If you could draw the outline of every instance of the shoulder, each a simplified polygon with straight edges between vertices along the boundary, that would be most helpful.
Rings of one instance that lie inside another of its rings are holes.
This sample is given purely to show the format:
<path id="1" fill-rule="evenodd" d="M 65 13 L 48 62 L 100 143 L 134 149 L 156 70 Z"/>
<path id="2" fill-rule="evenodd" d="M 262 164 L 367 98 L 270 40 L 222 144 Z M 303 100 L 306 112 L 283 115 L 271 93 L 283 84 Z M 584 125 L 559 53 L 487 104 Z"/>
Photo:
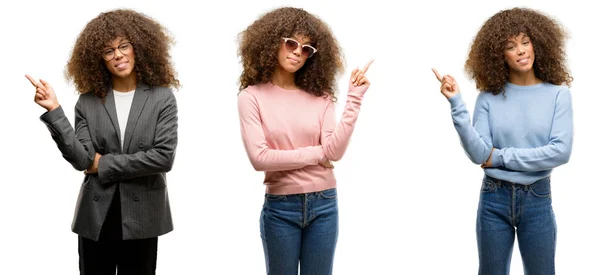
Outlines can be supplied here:
<path id="1" fill-rule="evenodd" d="M 170 99 L 174 99 L 174 93 L 172 89 L 173 88 L 161 86 L 151 86 L 153 87 L 148 87 L 143 91 L 146 93 L 150 96 L 160 99 L 166 99 L 164 100 Z"/>
<path id="2" fill-rule="evenodd" d="M 256 88 L 255 86 L 250 86 L 240 91 L 237 97 L 238 106 L 241 108 L 243 106 L 247 106 L 251 105 L 256 107 L 257 103 L 257 99 L 256 96 L 259 92 Z"/>
<path id="3" fill-rule="evenodd" d="M 315 101 L 317 101 L 320 105 L 324 107 L 324 108 L 335 107 L 336 100 L 335 102 L 334 99 L 331 95 L 325 95 L 323 96 L 314 96 L 316 97 Z"/>
<path id="4" fill-rule="evenodd" d="M 102 99 L 98 97 L 92 92 L 87 92 L 89 93 L 82 93 L 80 94 L 76 104 L 79 106 L 86 106 L 87 109 L 88 107 L 88 106 L 96 104 L 102 104 Z"/>
<path id="5" fill-rule="evenodd" d="M 480 91 L 478 95 L 477 96 L 477 102 L 480 104 L 490 104 L 490 103 L 503 97 L 502 93 L 495 95 L 491 92 L 485 91 Z"/>
<path id="6" fill-rule="evenodd" d="M 241 90 L 238 94 L 238 102 L 245 102 L 250 101 L 254 102 L 258 101 L 259 98 L 264 98 L 265 95 L 269 93 L 273 89 L 267 84 L 262 84 L 252 85 L 245 88 Z"/>
<path id="7" fill-rule="evenodd" d="M 552 85 L 552 91 L 555 93 L 556 103 L 560 105 L 569 105 L 569 107 L 572 103 L 571 93 L 569 87 L 565 85 L 557 85 L 549 84 L 547 85 Z"/>
<path id="8" fill-rule="evenodd" d="M 170 106 L 175 107 L 177 106 L 177 101 L 172 88 L 163 86 L 150 86 L 152 87 L 147 87 L 141 91 L 148 96 L 148 103 L 155 106 L 162 106 L 166 107 Z"/>
<path id="9" fill-rule="evenodd" d="M 82 101 L 88 101 L 92 100 L 99 99 L 93 92 L 88 92 L 86 93 L 81 93 L 79 96 L 79 100 Z"/>
<path id="10" fill-rule="evenodd" d="M 140 92 L 139 88 L 136 92 L 144 93 L 146 97 L 146 106 L 150 108 L 156 108 L 160 110 L 169 109 L 177 109 L 177 101 L 173 91 L 170 87 L 160 86 L 146 86 Z M 138 95 L 134 95 L 134 99 L 135 97 Z"/>
<path id="11" fill-rule="evenodd" d="M 541 88 L 542 89 L 558 94 L 561 93 L 570 93 L 569 87 L 565 85 L 557 85 L 550 83 L 544 82 Z"/>
<path id="12" fill-rule="evenodd" d="M 542 86 L 540 88 L 540 94 L 544 94 L 545 95 L 550 94 L 551 97 L 554 98 L 556 103 L 559 104 L 570 104 L 571 100 L 571 93 L 569 87 L 565 85 L 557 85 L 545 82 L 544 82 Z"/>
<path id="13" fill-rule="evenodd" d="M 241 91 L 239 95 L 241 95 L 245 93 L 248 94 L 256 96 L 256 95 L 263 94 L 267 93 L 272 90 L 272 85 L 268 85 L 267 83 L 260 83 L 262 84 L 251 85 L 245 88 Z"/>
<path id="14" fill-rule="evenodd" d="M 479 94 L 477 96 L 479 99 L 484 100 L 489 100 L 496 97 L 503 94 L 501 94 L 495 95 L 491 92 L 487 91 L 479 91 Z"/>

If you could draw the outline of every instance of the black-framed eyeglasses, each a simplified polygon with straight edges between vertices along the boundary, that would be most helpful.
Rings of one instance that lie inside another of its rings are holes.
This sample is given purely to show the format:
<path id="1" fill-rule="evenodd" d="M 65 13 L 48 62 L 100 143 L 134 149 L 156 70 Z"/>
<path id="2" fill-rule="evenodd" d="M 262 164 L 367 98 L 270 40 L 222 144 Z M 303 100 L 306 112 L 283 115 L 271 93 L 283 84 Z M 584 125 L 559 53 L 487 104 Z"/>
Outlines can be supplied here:
<path id="1" fill-rule="evenodd" d="M 285 46 L 288 51 L 293 51 L 297 49 L 300 45 L 301 44 L 297 41 L 291 38 L 283 38 Z M 301 45 L 302 49 L 302 53 L 305 57 L 309 58 L 313 56 L 317 51 L 317 49 L 311 45 L 305 44 L 306 45 Z"/>
<path id="2" fill-rule="evenodd" d="M 116 48 L 109 48 L 105 49 L 102 53 L 102 56 L 105 61 L 109 61 L 115 58 L 115 52 L 118 48 L 122 55 L 127 55 L 131 53 L 133 48 L 133 42 L 126 42 L 121 44 Z"/>

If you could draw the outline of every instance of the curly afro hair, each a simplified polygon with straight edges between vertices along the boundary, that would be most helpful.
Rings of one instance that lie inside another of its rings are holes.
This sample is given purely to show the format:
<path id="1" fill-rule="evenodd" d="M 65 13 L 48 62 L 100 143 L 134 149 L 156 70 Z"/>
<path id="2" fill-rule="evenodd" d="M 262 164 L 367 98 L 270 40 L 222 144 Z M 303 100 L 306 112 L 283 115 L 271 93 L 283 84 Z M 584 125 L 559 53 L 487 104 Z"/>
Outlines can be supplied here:
<path id="1" fill-rule="evenodd" d="M 240 77 L 240 91 L 249 86 L 271 81 L 272 76 L 278 63 L 277 55 L 282 42 L 282 37 L 291 37 L 296 34 L 304 35 L 310 38 L 312 46 L 318 49 L 317 53 L 306 61 L 303 67 L 295 73 L 295 84 L 301 89 L 317 96 L 329 96 L 335 100 L 335 79 L 338 74 L 343 72 L 343 60 L 341 50 L 328 25 L 318 18 L 302 9 L 290 7 L 284 7 L 270 11 L 254 22 L 245 30 L 239 34 L 240 42 L 238 53 L 242 60 L 243 71 Z"/>
<path id="2" fill-rule="evenodd" d="M 133 42 L 135 54 L 135 69 L 137 82 L 143 82 L 151 86 L 179 87 L 179 82 L 176 78 L 176 73 L 170 60 L 169 49 L 173 42 L 166 29 L 153 19 L 132 10 L 124 10 L 120 9 L 102 13 L 88 23 L 78 37 L 67 65 L 65 73 L 67 80 L 72 80 L 76 88 L 81 94 L 92 92 L 98 97 L 104 100 L 107 90 L 111 83 L 112 75 L 106 67 L 101 53 L 108 43 L 119 37 L 126 39 Z"/>
<path id="3" fill-rule="evenodd" d="M 509 76 L 509 69 L 504 58 L 504 49 L 508 38 L 524 33 L 531 39 L 535 54 L 535 58 L 533 66 L 535 76 L 543 81 L 558 85 L 566 84 L 570 86 L 573 79 L 570 74 L 566 65 L 566 57 L 564 48 L 567 35 L 558 22 L 547 16 L 537 11 L 525 8 L 515 8 L 507 10 L 503 10 L 495 14 L 485 22 L 473 41 L 465 66 L 465 70 L 470 78 L 475 79 L 477 90 L 491 92 L 495 95 L 502 93 Z"/>

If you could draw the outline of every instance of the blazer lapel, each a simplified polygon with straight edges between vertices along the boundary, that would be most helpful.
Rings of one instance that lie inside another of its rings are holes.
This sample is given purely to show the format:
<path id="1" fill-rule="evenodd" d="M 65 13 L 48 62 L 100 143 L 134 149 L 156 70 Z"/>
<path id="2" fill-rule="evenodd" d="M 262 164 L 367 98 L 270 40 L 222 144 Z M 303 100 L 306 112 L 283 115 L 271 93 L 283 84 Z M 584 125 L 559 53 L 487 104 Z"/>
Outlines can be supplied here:
<path id="1" fill-rule="evenodd" d="M 134 96 L 126 126 L 125 131 L 123 147 L 123 153 L 127 153 L 132 136 L 133 132 L 135 128 L 142 111 L 147 100 L 146 90 L 149 90 L 149 88 L 146 84 L 140 83 L 137 87 Z"/>
<path id="2" fill-rule="evenodd" d="M 114 94 L 112 90 L 112 86 L 109 88 L 105 97 L 104 107 L 106 110 L 115 129 L 117 134 L 117 140 L 120 144 L 121 139 L 120 134 L 120 128 L 118 122 L 118 117 L 117 115 Z"/>

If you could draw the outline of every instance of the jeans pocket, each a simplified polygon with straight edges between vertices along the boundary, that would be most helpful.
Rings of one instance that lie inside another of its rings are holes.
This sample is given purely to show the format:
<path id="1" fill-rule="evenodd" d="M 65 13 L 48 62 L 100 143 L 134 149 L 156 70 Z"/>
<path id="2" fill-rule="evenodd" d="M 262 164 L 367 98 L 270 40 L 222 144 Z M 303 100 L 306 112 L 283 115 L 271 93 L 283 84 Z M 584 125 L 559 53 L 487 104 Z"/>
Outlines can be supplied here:
<path id="1" fill-rule="evenodd" d="M 270 201 L 280 201 L 285 200 L 286 196 L 287 195 L 279 195 L 265 194 L 265 200 Z"/>
<path id="2" fill-rule="evenodd" d="M 494 192 L 497 189 L 498 185 L 493 181 L 486 178 L 484 178 L 482 182 L 481 188 L 480 191 L 482 193 Z"/>
<path id="3" fill-rule="evenodd" d="M 530 185 L 529 186 L 530 193 L 534 196 L 540 198 L 547 198 L 551 197 L 551 190 L 550 183 L 549 179 L 545 179 L 534 183 Z"/>
<path id="4" fill-rule="evenodd" d="M 325 199 L 336 199 L 337 197 L 337 193 L 336 188 L 331 188 L 333 189 L 329 189 L 317 192 L 318 196 Z"/>

